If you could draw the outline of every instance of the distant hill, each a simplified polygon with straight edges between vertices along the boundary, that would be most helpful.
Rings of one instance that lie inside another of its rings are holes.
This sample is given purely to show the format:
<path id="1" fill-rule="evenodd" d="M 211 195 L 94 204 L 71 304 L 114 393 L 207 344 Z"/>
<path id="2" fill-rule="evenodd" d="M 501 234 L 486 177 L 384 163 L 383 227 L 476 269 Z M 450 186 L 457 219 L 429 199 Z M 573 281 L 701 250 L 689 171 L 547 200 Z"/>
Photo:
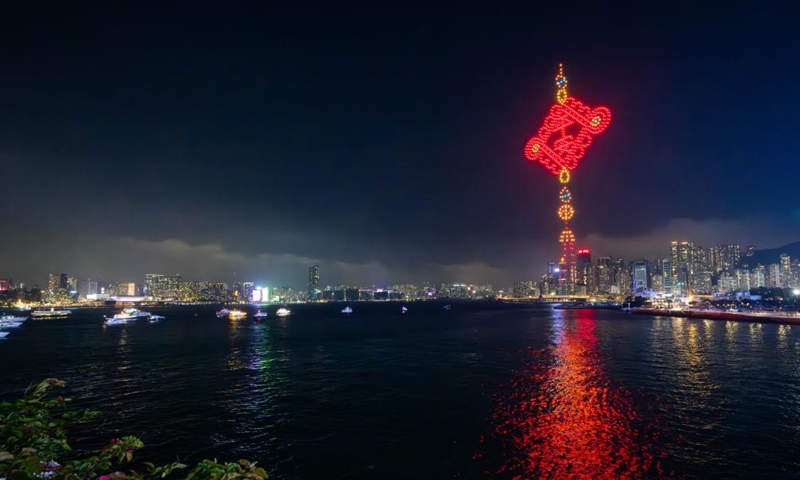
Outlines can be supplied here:
<path id="1" fill-rule="evenodd" d="M 751 257 L 742 256 L 741 261 L 742 264 L 746 264 L 751 268 L 759 264 L 766 265 L 775 263 L 779 263 L 780 255 L 787 254 L 791 257 L 793 264 L 800 258 L 800 241 L 798 241 L 781 247 L 761 250 L 756 250 Z"/>

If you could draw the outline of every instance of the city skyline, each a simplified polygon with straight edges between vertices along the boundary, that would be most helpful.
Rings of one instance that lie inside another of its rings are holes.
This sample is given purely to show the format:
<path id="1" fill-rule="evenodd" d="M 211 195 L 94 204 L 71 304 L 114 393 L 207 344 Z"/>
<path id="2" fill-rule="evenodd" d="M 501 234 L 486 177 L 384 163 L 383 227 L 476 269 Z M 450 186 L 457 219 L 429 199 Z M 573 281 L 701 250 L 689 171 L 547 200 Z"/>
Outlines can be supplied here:
<path id="1" fill-rule="evenodd" d="M 54 269 L 100 278 L 138 277 L 150 272 L 178 272 L 189 278 L 244 278 L 270 272 L 264 283 L 303 285 L 309 265 L 322 264 L 330 276 L 362 285 L 440 278 L 502 284 L 536 276 L 558 254 L 552 200 L 557 191 L 547 173 L 531 167 L 518 152 L 552 102 L 552 69 L 564 62 L 576 97 L 610 106 L 615 124 L 593 148 L 576 179 L 575 247 L 631 258 L 656 258 L 665 238 L 684 238 L 705 245 L 733 242 L 771 248 L 800 240 L 800 208 L 794 196 L 796 137 L 794 106 L 800 67 L 784 60 L 798 56 L 789 13 L 738 6 L 644 7 L 623 12 L 550 6 L 517 11 L 466 11 L 456 20 L 447 9 L 421 16 L 377 10 L 357 17 L 338 12 L 257 9 L 229 17 L 197 7 L 190 22 L 171 22 L 187 12 L 165 9 L 155 15 L 145 6 L 58 6 L 47 16 L 35 6 L 14 5 L 8 13 L 0 109 L 0 168 L 7 185 L 0 221 L 8 227 L 0 254 L 3 277 L 44 279 Z"/>
<path id="2" fill-rule="evenodd" d="M 692 241 L 672 240 L 658 255 L 648 258 L 594 252 L 588 248 L 577 249 L 576 288 L 565 289 L 557 261 L 548 262 L 547 268 L 526 279 L 518 278 L 509 283 L 494 284 L 473 278 L 451 279 L 428 279 L 421 281 L 394 278 L 383 284 L 356 283 L 350 279 L 320 277 L 320 265 L 314 264 L 307 269 L 307 282 L 301 285 L 278 281 L 270 283 L 254 279 L 188 278 L 179 274 L 148 273 L 132 282 L 129 274 L 124 281 L 83 277 L 65 273 L 51 273 L 43 285 L 0 277 L 0 291 L 16 288 L 40 288 L 51 296 L 59 290 L 62 297 L 68 298 L 71 292 L 83 298 L 86 293 L 129 296 L 148 296 L 176 298 L 179 291 L 187 286 L 200 290 L 200 284 L 224 290 L 244 285 L 254 288 L 285 289 L 294 290 L 304 298 L 312 301 L 320 299 L 323 291 L 346 287 L 395 290 L 398 285 L 422 285 L 435 286 L 456 285 L 480 287 L 484 290 L 510 292 L 522 283 L 539 282 L 531 279 L 540 278 L 542 284 L 536 287 L 544 295 L 627 295 L 643 289 L 661 293 L 681 295 L 721 293 L 760 287 L 776 287 L 795 288 L 800 286 L 800 242 L 769 250 L 757 250 L 755 246 L 729 243 L 705 246 Z M 173 292 L 168 295 L 152 294 L 157 291 Z M 612 284 L 617 286 L 612 290 L 608 290 Z"/>

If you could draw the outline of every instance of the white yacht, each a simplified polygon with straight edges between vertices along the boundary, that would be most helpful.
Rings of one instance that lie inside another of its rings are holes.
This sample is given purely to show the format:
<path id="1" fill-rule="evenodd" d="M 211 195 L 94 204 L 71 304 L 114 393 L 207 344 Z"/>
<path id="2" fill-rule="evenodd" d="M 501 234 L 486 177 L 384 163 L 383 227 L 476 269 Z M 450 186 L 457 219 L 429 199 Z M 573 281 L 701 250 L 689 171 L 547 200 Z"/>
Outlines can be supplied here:
<path id="1" fill-rule="evenodd" d="M 280 317 L 282 317 L 287 316 L 291 314 L 291 312 L 289 309 L 285 308 L 280 308 L 276 311 L 276 315 Z"/>
<path id="2" fill-rule="evenodd" d="M 118 318 L 107 318 L 105 322 L 104 321 L 104 325 L 109 326 L 120 325 L 124 325 L 128 323 L 128 320 L 126 320 Z"/>
<path id="3" fill-rule="evenodd" d="M 133 321 L 143 317 L 149 317 L 152 315 L 148 312 L 144 312 L 139 310 L 135 308 L 127 308 L 122 310 L 123 311 L 119 313 L 112 316 L 114 317 L 104 317 L 108 320 Z"/>
<path id="4" fill-rule="evenodd" d="M 27 320 L 29 316 L 19 316 L 7 315 L 3 315 L 1 316 L 0 317 L 0 322 L 17 322 L 21 323 Z"/>
<path id="5" fill-rule="evenodd" d="M 150 323 L 156 323 L 165 320 L 165 317 L 160 315 L 150 315 L 149 319 Z"/>
<path id="6" fill-rule="evenodd" d="M 341 312 L 345 314 L 349 314 L 353 313 L 353 309 L 349 306 L 346 306 Z"/>
<path id="7" fill-rule="evenodd" d="M 0 329 L 2 329 L 17 328 L 21 326 L 23 322 L 19 321 L 0 321 Z"/>
<path id="8" fill-rule="evenodd" d="M 4 338 L 11 332 L 6 332 L 0 331 L 0 339 Z"/>

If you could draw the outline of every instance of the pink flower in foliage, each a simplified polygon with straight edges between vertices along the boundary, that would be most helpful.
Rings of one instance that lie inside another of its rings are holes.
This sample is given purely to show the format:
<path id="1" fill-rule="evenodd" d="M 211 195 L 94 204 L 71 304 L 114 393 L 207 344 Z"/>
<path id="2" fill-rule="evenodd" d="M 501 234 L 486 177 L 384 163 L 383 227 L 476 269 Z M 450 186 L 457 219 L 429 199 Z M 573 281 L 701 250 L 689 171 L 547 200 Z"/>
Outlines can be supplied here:
<path id="1" fill-rule="evenodd" d="M 126 453 L 130 455 L 131 455 L 135 452 L 131 449 L 128 449 Z"/>
<path id="2" fill-rule="evenodd" d="M 57 399 L 58 403 L 63 403 L 65 401 L 63 397 L 61 396 L 60 395 Z"/>
<path id="3" fill-rule="evenodd" d="M 106 475 L 101 475 L 98 480 L 111 480 L 111 477 Z"/>
<path id="4" fill-rule="evenodd" d="M 116 443 L 116 439 L 114 438 L 113 437 L 110 441 L 111 444 L 115 444 Z"/>

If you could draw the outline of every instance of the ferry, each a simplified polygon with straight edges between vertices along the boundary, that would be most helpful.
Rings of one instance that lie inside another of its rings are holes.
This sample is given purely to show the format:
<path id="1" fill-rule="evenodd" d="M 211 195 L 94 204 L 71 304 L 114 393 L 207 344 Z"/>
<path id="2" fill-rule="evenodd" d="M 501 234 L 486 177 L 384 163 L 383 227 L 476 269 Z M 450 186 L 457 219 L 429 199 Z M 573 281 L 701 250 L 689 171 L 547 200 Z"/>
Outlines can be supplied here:
<path id="1" fill-rule="evenodd" d="M 285 308 L 279 308 L 276 313 L 277 316 L 282 317 L 287 316 L 291 314 L 291 312 L 289 309 Z"/>
<path id="2" fill-rule="evenodd" d="M 35 318 L 51 318 L 64 317 L 68 316 L 73 312 L 65 309 L 56 310 L 52 306 L 50 310 L 36 310 L 31 312 L 31 316 Z"/>
<path id="3" fill-rule="evenodd" d="M 253 316 L 256 318 L 263 318 L 268 316 L 268 314 L 267 312 L 263 312 L 259 309 Z"/>

